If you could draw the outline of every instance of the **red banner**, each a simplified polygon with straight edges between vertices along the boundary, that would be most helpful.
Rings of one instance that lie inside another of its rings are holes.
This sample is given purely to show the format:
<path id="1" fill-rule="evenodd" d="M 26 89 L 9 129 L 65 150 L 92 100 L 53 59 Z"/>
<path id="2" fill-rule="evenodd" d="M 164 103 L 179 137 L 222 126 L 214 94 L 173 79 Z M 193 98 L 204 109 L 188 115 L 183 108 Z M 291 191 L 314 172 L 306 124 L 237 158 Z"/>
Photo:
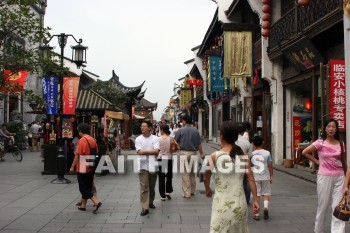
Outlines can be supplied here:
<path id="1" fill-rule="evenodd" d="M 330 118 L 333 118 L 337 120 L 339 125 L 339 130 L 346 130 L 346 110 L 345 112 L 346 105 L 345 82 L 345 60 L 330 60 L 330 108 L 329 110 L 330 114 Z"/>
<path id="2" fill-rule="evenodd" d="M 75 114 L 75 110 L 78 92 L 79 83 L 80 79 L 79 77 L 64 77 L 63 80 L 63 114 Z"/>
<path id="3" fill-rule="evenodd" d="M 301 117 L 299 116 L 294 116 L 293 119 L 293 146 L 294 148 L 298 148 L 298 144 L 302 142 L 302 128 Z"/>
<path id="4" fill-rule="evenodd" d="M 10 70 L 4 70 L 4 80 L 5 80 L 4 84 L 5 84 L 3 89 L 5 89 L 1 91 L 5 93 L 9 92 L 13 92 L 11 91 L 17 92 L 16 88 L 11 85 L 19 85 L 23 91 L 27 78 L 28 74 L 28 71 L 22 70 L 17 72 L 13 72 Z"/>

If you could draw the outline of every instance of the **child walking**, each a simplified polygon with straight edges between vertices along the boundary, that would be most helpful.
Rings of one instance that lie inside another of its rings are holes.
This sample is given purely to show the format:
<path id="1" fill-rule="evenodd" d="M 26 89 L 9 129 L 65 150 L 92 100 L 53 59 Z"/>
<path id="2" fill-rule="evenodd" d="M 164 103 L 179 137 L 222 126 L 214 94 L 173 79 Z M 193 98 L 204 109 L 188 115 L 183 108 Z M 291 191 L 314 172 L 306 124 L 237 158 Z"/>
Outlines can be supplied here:
<path id="1" fill-rule="evenodd" d="M 252 157 L 251 159 L 253 167 L 252 169 L 256 183 L 258 200 L 260 204 L 260 196 L 263 196 L 264 204 L 264 218 L 265 220 L 269 219 L 269 210 L 268 212 L 269 205 L 269 201 L 271 193 L 271 186 L 273 174 L 272 159 L 271 153 L 262 147 L 263 142 L 263 138 L 259 136 L 254 136 L 253 141 L 254 150 L 252 153 Z M 253 218 L 254 220 L 259 221 L 260 219 L 259 213 L 256 213 Z"/>

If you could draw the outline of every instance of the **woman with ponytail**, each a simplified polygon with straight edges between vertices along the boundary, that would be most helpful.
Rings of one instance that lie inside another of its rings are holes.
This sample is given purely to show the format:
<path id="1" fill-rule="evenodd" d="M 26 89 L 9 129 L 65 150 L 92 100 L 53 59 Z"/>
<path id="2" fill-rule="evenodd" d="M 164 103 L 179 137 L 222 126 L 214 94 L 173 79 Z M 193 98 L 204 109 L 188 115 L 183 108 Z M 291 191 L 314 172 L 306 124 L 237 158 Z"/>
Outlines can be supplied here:
<path id="1" fill-rule="evenodd" d="M 247 216 L 248 218 L 247 204 L 243 187 L 243 178 L 245 173 L 247 173 L 249 183 L 253 196 L 253 205 L 252 205 L 254 214 L 259 212 L 259 206 L 256 187 L 248 156 L 243 154 L 242 149 L 235 144 L 238 137 L 238 133 L 236 125 L 232 121 L 227 121 L 222 123 L 220 135 L 221 145 L 221 150 L 211 154 L 211 166 L 210 170 L 206 170 L 204 181 L 206 196 L 210 198 L 212 195 L 212 191 L 210 187 L 210 180 L 213 168 L 215 168 L 215 194 L 213 200 L 210 228 L 210 232 L 248 233 Z M 244 164 L 246 169 L 240 169 Z"/>

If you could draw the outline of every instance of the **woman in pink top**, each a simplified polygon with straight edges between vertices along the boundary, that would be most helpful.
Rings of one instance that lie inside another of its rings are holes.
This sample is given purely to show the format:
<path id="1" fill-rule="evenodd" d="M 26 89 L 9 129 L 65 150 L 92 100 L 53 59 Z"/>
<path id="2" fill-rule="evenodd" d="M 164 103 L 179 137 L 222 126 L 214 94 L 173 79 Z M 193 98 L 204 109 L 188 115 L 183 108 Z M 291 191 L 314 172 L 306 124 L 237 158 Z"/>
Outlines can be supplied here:
<path id="1" fill-rule="evenodd" d="M 342 146 L 344 151 L 345 149 L 343 143 L 339 140 L 338 123 L 335 119 L 331 119 L 326 121 L 323 128 L 322 138 L 314 142 L 309 146 L 303 150 L 302 154 L 314 163 L 319 165 L 319 169 L 317 179 L 317 184 L 318 204 L 314 231 L 317 233 L 329 232 L 325 230 L 326 215 L 330 202 L 333 210 L 340 201 L 342 197 L 344 184 L 344 176 L 346 169 L 345 156 L 341 156 Z M 331 233 L 345 233 L 345 222 L 342 221 L 332 216 L 331 229 Z M 319 160 L 318 160 L 312 155 L 316 150 L 318 154 Z"/>
<path id="2" fill-rule="evenodd" d="M 172 154 L 170 150 L 171 140 L 175 140 L 170 136 L 169 126 L 165 124 L 161 124 L 163 125 L 160 125 L 160 132 L 161 136 L 159 137 L 159 141 L 160 151 L 157 159 L 159 164 L 158 176 L 159 178 L 159 191 L 161 198 L 162 201 L 164 201 L 171 198 L 170 194 L 173 192 L 172 182 L 173 174 L 172 168 L 173 164 L 172 158 Z"/>

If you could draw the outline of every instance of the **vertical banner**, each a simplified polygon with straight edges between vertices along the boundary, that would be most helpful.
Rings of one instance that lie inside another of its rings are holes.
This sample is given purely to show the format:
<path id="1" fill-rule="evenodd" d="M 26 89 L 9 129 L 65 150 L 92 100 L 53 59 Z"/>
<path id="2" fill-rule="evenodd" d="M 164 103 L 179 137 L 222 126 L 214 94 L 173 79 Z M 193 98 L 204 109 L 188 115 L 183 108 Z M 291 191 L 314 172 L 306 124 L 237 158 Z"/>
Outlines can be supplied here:
<path id="1" fill-rule="evenodd" d="M 192 93 L 190 88 L 181 88 L 180 101 L 180 108 L 184 107 L 190 103 L 192 97 Z"/>
<path id="2" fill-rule="evenodd" d="M 302 142 L 302 128 L 301 117 L 299 116 L 293 116 L 293 148 L 298 148 L 298 144 Z"/>
<path id="3" fill-rule="evenodd" d="M 330 60 L 330 108 L 329 110 L 330 114 L 330 118 L 333 118 L 337 120 L 339 124 L 339 130 L 346 130 L 346 112 L 345 110 L 346 106 L 345 83 L 345 60 Z"/>
<path id="4" fill-rule="evenodd" d="M 244 85 L 246 86 L 246 79 L 252 77 L 253 73 L 252 58 L 252 50 L 253 46 L 252 41 L 252 32 L 250 31 L 234 32 L 236 31 L 225 31 L 224 34 L 224 78 L 230 78 L 230 88 L 232 89 L 236 88 L 237 84 L 236 78 L 244 78 Z"/>
<path id="5" fill-rule="evenodd" d="M 224 86 L 223 77 L 221 76 L 222 70 L 221 61 L 221 57 L 217 56 L 210 56 L 209 59 L 209 65 L 210 83 L 210 91 L 213 92 L 220 92 L 224 91 Z"/>
<path id="6" fill-rule="evenodd" d="M 80 77 L 64 77 L 63 80 L 63 114 L 75 114 L 75 109 L 77 100 L 78 90 L 79 85 Z"/>
<path id="7" fill-rule="evenodd" d="M 42 80 L 42 85 L 46 108 L 47 115 L 48 114 L 58 114 L 58 77 L 44 77 Z"/>

